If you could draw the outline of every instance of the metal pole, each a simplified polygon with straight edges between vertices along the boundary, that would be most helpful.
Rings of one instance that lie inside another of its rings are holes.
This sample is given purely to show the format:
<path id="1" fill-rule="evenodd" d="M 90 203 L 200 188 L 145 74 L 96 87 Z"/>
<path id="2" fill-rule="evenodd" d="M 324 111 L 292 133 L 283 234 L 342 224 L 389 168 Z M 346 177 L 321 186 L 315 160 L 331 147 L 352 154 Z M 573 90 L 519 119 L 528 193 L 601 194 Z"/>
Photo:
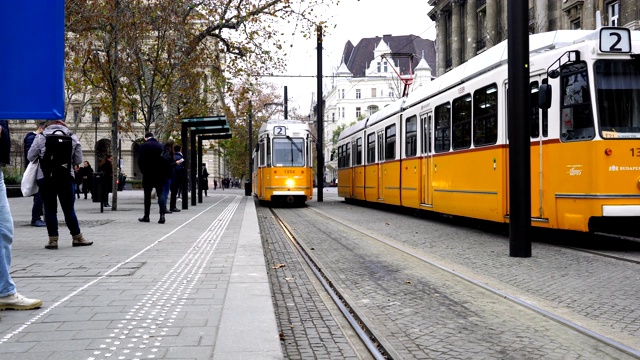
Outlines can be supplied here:
<path id="1" fill-rule="evenodd" d="M 316 145 L 317 151 L 317 202 L 323 202 L 324 168 L 324 156 L 323 152 L 324 148 L 323 143 L 323 105 L 322 82 L 322 41 L 323 43 L 322 35 L 323 29 L 321 25 L 317 25 L 317 30 L 317 134 L 318 141 Z"/>
<path id="2" fill-rule="evenodd" d="M 189 146 L 188 133 L 188 128 L 187 124 L 183 122 L 181 128 L 181 139 L 183 156 L 184 160 L 182 182 L 182 209 L 184 210 L 188 209 L 188 201 L 189 197 L 188 188 L 188 183 L 189 175 L 193 176 L 193 172 L 190 174 L 187 173 L 191 163 L 189 155 L 191 150 Z"/>
<path id="3" fill-rule="evenodd" d="M 249 159 L 248 163 L 249 165 L 247 181 L 245 185 L 245 195 L 250 196 L 252 193 L 252 171 L 253 167 L 252 160 L 253 144 L 252 113 L 252 103 L 249 99 L 248 106 L 248 135 L 249 137 L 248 141 L 249 145 L 248 153 Z M 285 95 L 286 93 L 286 86 L 285 88 Z M 285 113 L 285 120 L 286 118 L 286 111 Z"/>
<path id="4" fill-rule="evenodd" d="M 198 203 L 202 203 L 203 201 L 203 188 L 201 179 L 202 179 L 202 154 L 202 140 L 201 135 L 199 135 L 197 141 L 197 152 L 198 180 Z"/>
<path id="5" fill-rule="evenodd" d="M 529 49 L 528 26 L 528 7 L 525 1 L 509 1 L 508 6 L 508 68 L 509 92 L 513 95 L 508 97 L 509 174 L 509 189 L 510 253 L 510 257 L 531 257 L 531 241 L 530 237 L 531 223 L 531 189 L 529 106 Z"/>
<path id="6" fill-rule="evenodd" d="M 288 91 L 287 86 L 284 86 L 284 118 L 285 120 L 288 119 Z"/>
<path id="7" fill-rule="evenodd" d="M 196 143 L 196 137 L 195 133 L 192 129 L 190 132 L 190 145 L 191 175 L 191 205 L 196 207 L 196 174 L 198 174 L 197 164 Z"/>

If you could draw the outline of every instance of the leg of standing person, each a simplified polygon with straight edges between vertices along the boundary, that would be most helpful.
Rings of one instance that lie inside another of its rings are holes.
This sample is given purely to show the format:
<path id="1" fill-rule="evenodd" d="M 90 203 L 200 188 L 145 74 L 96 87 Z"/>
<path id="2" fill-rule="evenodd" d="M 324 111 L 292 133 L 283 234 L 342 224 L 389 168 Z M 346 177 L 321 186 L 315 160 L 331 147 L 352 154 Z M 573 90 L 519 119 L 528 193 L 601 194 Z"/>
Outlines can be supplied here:
<path id="1" fill-rule="evenodd" d="M 166 198 L 164 195 L 163 187 L 163 183 L 159 182 L 155 187 L 158 195 L 158 201 L 160 216 L 158 223 L 163 224 L 165 223 L 165 214 L 167 209 L 166 208 Z"/>
<path id="2" fill-rule="evenodd" d="M 148 222 L 150 221 L 149 217 L 150 215 L 151 197 L 151 193 L 153 188 L 150 183 L 149 185 L 149 180 L 145 181 L 144 175 L 143 177 L 143 181 L 144 203 L 144 213 L 143 217 L 138 219 L 139 221 L 144 222 Z"/>
<path id="3" fill-rule="evenodd" d="M 41 227 L 46 226 L 45 222 L 41 218 L 43 215 L 43 199 L 42 194 L 40 189 L 43 185 L 43 180 L 37 180 L 37 184 L 39 188 L 38 192 L 34 195 L 33 200 L 32 214 L 31 223 L 32 226 Z"/>
<path id="4" fill-rule="evenodd" d="M 41 188 L 43 192 L 44 212 L 45 221 L 49 238 L 47 245 L 45 245 L 45 249 L 58 249 L 58 240 L 59 236 L 58 231 L 57 204 L 57 193 L 58 189 L 51 179 L 43 180 L 43 187 Z"/>
<path id="5" fill-rule="evenodd" d="M 12 215 L 7 197 L 3 174 L 0 168 L 0 310 L 12 309 L 15 310 L 28 310 L 38 308 L 42 306 L 42 301 L 38 299 L 29 299 L 17 293 L 15 284 L 10 275 L 10 268 L 12 257 L 11 249 L 14 233 L 14 228 Z"/>
<path id="6" fill-rule="evenodd" d="M 172 181 L 171 186 L 170 201 L 170 205 L 169 207 L 170 211 L 174 212 L 178 212 L 181 210 L 176 207 L 177 196 L 179 193 L 179 180 L 175 180 L 177 181 Z"/>
<path id="7" fill-rule="evenodd" d="M 85 246 L 92 245 L 93 241 L 87 241 L 82 235 L 76 213 L 74 208 L 75 198 L 73 192 L 74 183 L 69 186 L 69 184 L 62 181 L 58 185 L 58 195 L 60 203 L 60 206 L 63 212 L 65 218 L 65 222 L 73 240 L 71 245 L 75 247 L 80 246 Z"/>

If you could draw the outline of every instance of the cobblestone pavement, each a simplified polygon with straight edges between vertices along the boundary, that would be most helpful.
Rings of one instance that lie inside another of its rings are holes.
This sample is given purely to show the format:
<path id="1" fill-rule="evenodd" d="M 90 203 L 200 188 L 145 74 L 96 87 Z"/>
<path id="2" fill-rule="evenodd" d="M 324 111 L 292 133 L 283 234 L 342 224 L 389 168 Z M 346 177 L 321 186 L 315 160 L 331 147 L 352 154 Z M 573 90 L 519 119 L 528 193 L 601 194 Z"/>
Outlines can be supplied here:
<path id="1" fill-rule="evenodd" d="M 497 289 L 516 296 L 629 346 L 638 348 L 638 307 L 634 304 L 640 293 L 637 264 L 630 264 L 542 244 L 534 243 L 533 257 L 528 259 L 510 258 L 508 254 L 508 239 L 497 235 L 395 213 L 345 204 L 329 192 L 324 202 L 309 202 L 309 209 L 279 210 L 314 255 L 377 329 L 388 334 L 387 342 L 396 350 L 398 358 L 555 358 L 630 358 L 595 341 L 483 291 L 462 281 L 445 278 L 429 266 L 413 258 L 398 254 L 385 245 L 365 239 L 361 234 L 323 220 L 312 211 L 319 211 L 382 238 L 411 247 L 422 256 L 477 279 Z"/>
<path id="2" fill-rule="evenodd" d="M 257 205 L 256 209 L 258 214 L 267 266 L 267 270 L 270 280 L 273 293 L 273 300 L 281 335 L 283 353 L 287 359 L 355 359 L 359 358 L 334 317 L 312 283 L 314 280 L 309 278 L 298 258 L 296 252 L 282 233 L 268 208 Z"/>

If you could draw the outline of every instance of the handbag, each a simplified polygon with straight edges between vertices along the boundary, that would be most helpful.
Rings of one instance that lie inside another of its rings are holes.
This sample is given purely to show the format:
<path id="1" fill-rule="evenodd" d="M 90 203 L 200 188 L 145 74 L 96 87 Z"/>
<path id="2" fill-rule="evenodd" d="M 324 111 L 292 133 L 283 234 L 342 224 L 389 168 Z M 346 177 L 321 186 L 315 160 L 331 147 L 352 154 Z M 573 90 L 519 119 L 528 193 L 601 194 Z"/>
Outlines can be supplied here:
<path id="1" fill-rule="evenodd" d="M 23 196 L 31 196 L 37 193 L 39 188 L 36 181 L 37 179 L 37 175 L 39 164 L 38 159 L 37 159 L 29 163 L 23 175 L 21 183 L 21 189 Z"/>

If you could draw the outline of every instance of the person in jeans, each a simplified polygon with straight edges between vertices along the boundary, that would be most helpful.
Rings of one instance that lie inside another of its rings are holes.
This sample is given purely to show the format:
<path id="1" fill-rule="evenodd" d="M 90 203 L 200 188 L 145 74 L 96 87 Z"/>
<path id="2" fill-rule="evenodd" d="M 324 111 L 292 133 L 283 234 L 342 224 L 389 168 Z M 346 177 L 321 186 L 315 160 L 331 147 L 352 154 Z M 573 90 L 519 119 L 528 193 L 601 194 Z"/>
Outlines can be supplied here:
<path id="1" fill-rule="evenodd" d="M 31 221 L 31 226 L 42 227 L 46 226 L 45 222 L 40 219 L 43 215 L 43 200 L 41 191 L 40 190 L 34 194 L 33 201 Z M 28 166 L 29 160 L 28 162 L 27 155 L 29 150 L 36 136 L 41 133 L 44 127 L 45 122 L 40 122 L 36 131 L 33 131 L 27 134 L 26 135 L 23 142 L 24 144 L 24 152 L 25 162 Z M 39 182 L 37 186 L 42 186 Z"/>
<path id="2" fill-rule="evenodd" d="M 30 299 L 25 297 L 17 292 L 15 284 L 10 275 L 10 267 L 12 256 L 12 246 L 14 231 L 14 225 L 8 200 L 2 167 L 10 162 L 10 140 L 7 120 L 0 120 L 0 164 L 1 162 L 0 171 L 0 310 L 27 310 L 39 308 L 43 305 L 41 299 Z"/>
<path id="3" fill-rule="evenodd" d="M 59 200 L 65 218 L 65 222 L 73 239 L 72 244 L 74 247 L 91 245 L 94 243 L 86 240 L 81 232 L 74 207 L 75 198 L 74 189 L 74 175 L 73 168 L 69 168 L 68 171 L 58 171 L 54 175 L 45 177 L 41 166 L 38 170 L 37 180 L 43 180 L 43 195 L 45 210 L 45 220 L 49 237 L 49 241 L 45 246 L 46 249 L 58 249 L 58 242 L 59 236 L 58 229 L 57 206 L 58 208 L 57 200 Z M 76 135 L 72 134 L 63 121 L 55 120 L 47 123 L 42 133 L 36 137 L 28 153 L 28 159 L 31 161 L 38 157 L 43 158 L 46 150 L 46 140 L 45 135 L 52 134 L 57 131 L 61 131 L 72 138 L 72 154 L 70 154 L 72 164 L 78 164 L 82 163 L 82 151 L 81 146 Z"/>

